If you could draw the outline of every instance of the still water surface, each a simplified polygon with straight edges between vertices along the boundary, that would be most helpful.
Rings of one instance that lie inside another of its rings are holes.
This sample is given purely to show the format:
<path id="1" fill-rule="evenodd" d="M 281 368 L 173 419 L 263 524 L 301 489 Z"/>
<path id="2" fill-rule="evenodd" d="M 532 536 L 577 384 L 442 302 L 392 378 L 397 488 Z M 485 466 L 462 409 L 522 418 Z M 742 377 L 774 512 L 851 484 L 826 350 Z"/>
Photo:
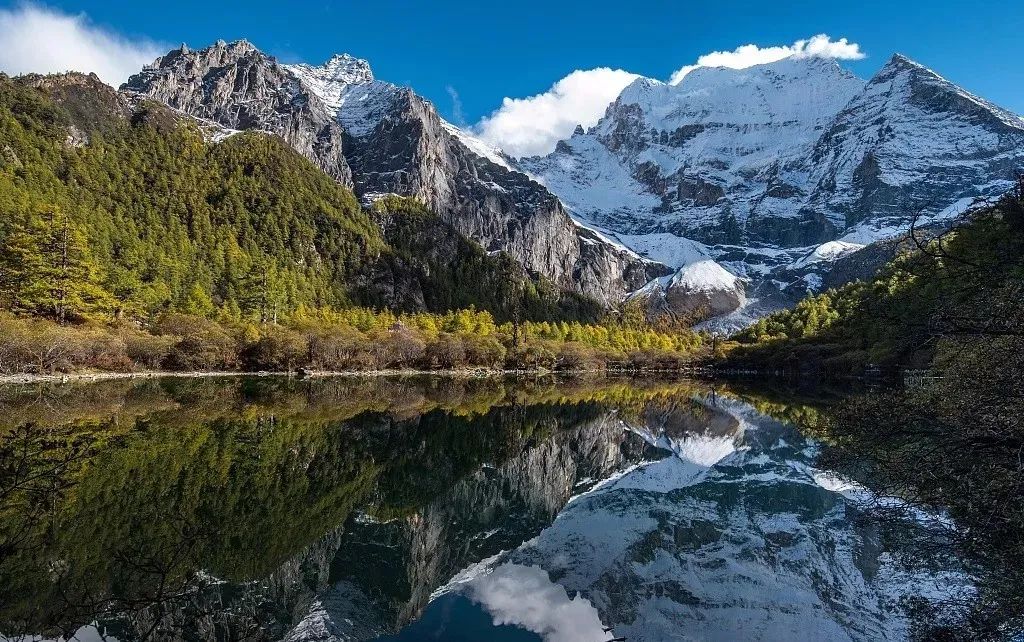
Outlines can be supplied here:
<path id="1" fill-rule="evenodd" d="M 941 518 L 921 511 L 878 512 L 876 498 L 853 481 L 814 465 L 818 445 L 788 419 L 813 419 L 830 401 L 802 404 L 772 393 L 690 381 L 421 378 L 353 378 L 301 381 L 270 378 L 122 381 L 68 386 L 4 388 L 0 393 L 0 632 L 7 639 L 158 640 L 456 640 L 590 642 L 609 640 L 906 640 L 914 631 L 905 606 L 914 599 L 941 600 L 969 588 L 956 569 L 901 565 L 896 533 Z"/>

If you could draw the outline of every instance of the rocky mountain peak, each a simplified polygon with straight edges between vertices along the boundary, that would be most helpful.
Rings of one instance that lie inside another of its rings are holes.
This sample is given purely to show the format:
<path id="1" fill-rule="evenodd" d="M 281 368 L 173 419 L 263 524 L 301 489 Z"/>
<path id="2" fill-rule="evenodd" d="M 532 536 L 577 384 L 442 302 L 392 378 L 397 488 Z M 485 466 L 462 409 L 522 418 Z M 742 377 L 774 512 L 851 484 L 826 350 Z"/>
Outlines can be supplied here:
<path id="1" fill-rule="evenodd" d="M 932 113 L 956 114 L 979 124 L 986 123 L 992 126 L 1017 130 L 1024 128 L 1024 119 L 963 89 L 932 70 L 897 52 L 872 78 L 864 92 L 869 93 L 882 91 L 904 96 L 907 103 Z"/>
<path id="2" fill-rule="evenodd" d="M 351 172 L 342 153 L 342 129 L 334 119 L 332 109 L 306 90 L 289 70 L 245 40 L 228 43 L 221 40 L 204 49 L 192 50 L 185 46 L 171 51 L 129 78 L 121 90 L 158 100 L 184 113 L 230 129 L 259 129 L 279 135 L 294 148 L 343 183 L 351 184 Z"/>
<path id="3" fill-rule="evenodd" d="M 179 47 L 156 59 L 151 65 L 147 65 L 143 71 L 157 69 L 165 69 L 188 61 L 219 65 L 228 64 L 254 54 L 263 55 L 253 44 L 245 39 L 229 42 L 219 40 L 209 47 L 197 50 L 192 49 L 184 43 Z"/>
<path id="4" fill-rule="evenodd" d="M 864 81 L 859 79 L 832 59 L 819 56 L 803 56 L 793 55 L 779 60 L 739 69 L 720 66 L 699 67 L 686 75 L 674 86 L 684 90 L 692 91 L 698 88 L 707 88 L 719 85 L 753 84 L 762 82 L 766 79 L 787 82 L 802 82 L 811 77 L 819 77 L 832 82 L 841 82 L 854 80 L 863 86 Z"/>
<path id="5" fill-rule="evenodd" d="M 881 67 L 871 79 L 868 84 L 889 82 L 898 77 L 907 78 L 916 81 L 935 81 L 948 82 L 932 70 L 902 54 L 896 53 Z"/>
<path id="6" fill-rule="evenodd" d="M 234 55 L 242 56 L 254 53 L 262 53 L 256 46 L 246 39 L 240 39 L 235 41 L 229 42 L 222 40 L 218 40 L 211 49 L 222 50 L 228 52 Z"/>
<path id="7" fill-rule="evenodd" d="M 882 69 L 896 70 L 905 69 L 928 69 L 902 53 L 897 52 L 892 55 Z"/>
<path id="8" fill-rule="evenodd" d="M 323 75 L 330 78 L 334 82 L 349 84 L 363 84 L 375 81 L 368 61 L 354 57 L 347 53 L 334 55 L 319 68 L 323 70 Z"/>
<path id="9" fill-rule="evenodd" d="M 200 70 L 205 71 L 238 64 L 247 60 L 249 64 L 258 64 L 268 67 L 277 65 L 272 58 L 264 54 L 248 41 L 240 40 L 229 43 L 219 40 L 211 46 L 196 51 L 183 44 L 179 47 L 158 58 L 151 64 L 145 66 L 141 72 L 130 77 L 120 88 L 138 92 L 138 88 L 168 78 L 182 79 L 189 76 L 195 76 Z"/>

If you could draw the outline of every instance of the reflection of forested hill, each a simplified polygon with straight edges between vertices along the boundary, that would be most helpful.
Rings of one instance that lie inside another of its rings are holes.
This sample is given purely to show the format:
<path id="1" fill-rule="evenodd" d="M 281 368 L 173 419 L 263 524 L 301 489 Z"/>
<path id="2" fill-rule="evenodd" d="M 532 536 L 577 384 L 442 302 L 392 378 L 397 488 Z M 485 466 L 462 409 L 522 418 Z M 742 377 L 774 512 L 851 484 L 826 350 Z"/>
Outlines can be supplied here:
<path id="1" fill-rule="evenodd" d="M 626 436 L 614 416 L 617 398 L 627 413 L 651 399 L 687 393 L 688 385 L 534 381 L 338 379 L 301 382 L 259 378 L 143 381 L 3 391 L 4 429 L 0 462 L 3 560 L 0 564 L 0 631 L 67 634 L 106 611 L 123 639 L 139 638 L 149 624 L 172 640 L 182 633 L 164 629 L 171 624 L 205 627 L 252 627 L 260 636 L 279 637 L 309 610 L 312 596 L 338 578 L 356 582 L 374 608 L 388 611 L 380 623 L 391 628 L 417 614 L 432 590 L 458 569 L 501 546 L 514 546 L 550 521 L 583 479 L 599 479 L 644 453 L 643 443 Z M 363 572 L 345 561 L 369 532 L 373 541 L 390 530 L 399 548 L 395 571 L 409 589 L 384 595 L 366 584 L 374 565 Z M 393 521 L 378 526 L 354 515 Z"/>

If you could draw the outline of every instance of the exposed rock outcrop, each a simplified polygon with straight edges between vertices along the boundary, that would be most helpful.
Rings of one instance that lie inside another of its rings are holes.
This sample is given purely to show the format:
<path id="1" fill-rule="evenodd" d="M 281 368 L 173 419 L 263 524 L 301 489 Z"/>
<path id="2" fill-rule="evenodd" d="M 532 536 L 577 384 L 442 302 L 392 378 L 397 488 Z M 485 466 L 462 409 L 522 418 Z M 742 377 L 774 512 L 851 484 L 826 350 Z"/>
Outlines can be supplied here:
<path id="1" fill-rule="evenodd" d="M 457 230 L 490 251 L 506 251 L 533 273 L 545 276 L 559 286 L 580 292 L 611 306 L 665 269 L 576 226 L 554 194 L 510 166 L 500 154 L 441 119 L 432 105 L 411 90 L 375 79 L 366 62 L 345 55 L 333 57 L 322 66 L 280 64 L 245 41 L 218 44 L 196 52 L 183 47 L 169 53 L 127 81 L 126 91 L 158 99 L 193 116 L 235 129 L 263 129 L 277 134 L 329 173 L 352 186 L 364 199 L 383 193 L 395 193 L 420 199 Z"/>
<path id="2" fill-rule="evenodd" d="M 351 174 L 342 150 L 342 128 L 335 120 L 331 111 L 319 98 L 311 93 L 287 70 L 245 40 L 229 43 L 220 41 L 205 49 L 193 51 L 185 46 L 171 51 L 128 79 L 122 90 L 158 100 L 191 116 L 212 121 L 222 126 L 238 130 L 261 129 L 281 136 L 286 142 L 329 174 L 351 186 Z"/>

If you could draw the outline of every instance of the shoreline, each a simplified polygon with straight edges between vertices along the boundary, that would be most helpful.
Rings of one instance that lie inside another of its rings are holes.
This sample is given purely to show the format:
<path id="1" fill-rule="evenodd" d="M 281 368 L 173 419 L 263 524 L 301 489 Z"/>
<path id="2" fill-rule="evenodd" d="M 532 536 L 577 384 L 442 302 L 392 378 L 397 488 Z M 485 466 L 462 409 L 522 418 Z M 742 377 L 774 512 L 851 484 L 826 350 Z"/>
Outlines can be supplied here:
<path id="1" fill-rule="evenodd" d="M 707 369 L 699 367 L 684 370 L 670 369 L 647 369 L 637 370 L 615 369 L 596 369 L 568 370 L 471 368 L 431 370 L 413 369 L 353 370 L 347 371 L 307 371 L 300 373 L 293 371 L 155 371 L 119 372 L 84 372 L 53 374 L 24 373 L 0 375 L 0 385 L 32 384 L 45 383 L 64 384 L 133 379 L 178 378 L 276 377 L 285 377 L 299 379 L 311 379 L 341 377 L 401 377 L 430 375 L 435 376 L 477 378 L 508 376 L 548 376 L 606 374 L 622 375 L 667 374 L 694 376 Z"/>

